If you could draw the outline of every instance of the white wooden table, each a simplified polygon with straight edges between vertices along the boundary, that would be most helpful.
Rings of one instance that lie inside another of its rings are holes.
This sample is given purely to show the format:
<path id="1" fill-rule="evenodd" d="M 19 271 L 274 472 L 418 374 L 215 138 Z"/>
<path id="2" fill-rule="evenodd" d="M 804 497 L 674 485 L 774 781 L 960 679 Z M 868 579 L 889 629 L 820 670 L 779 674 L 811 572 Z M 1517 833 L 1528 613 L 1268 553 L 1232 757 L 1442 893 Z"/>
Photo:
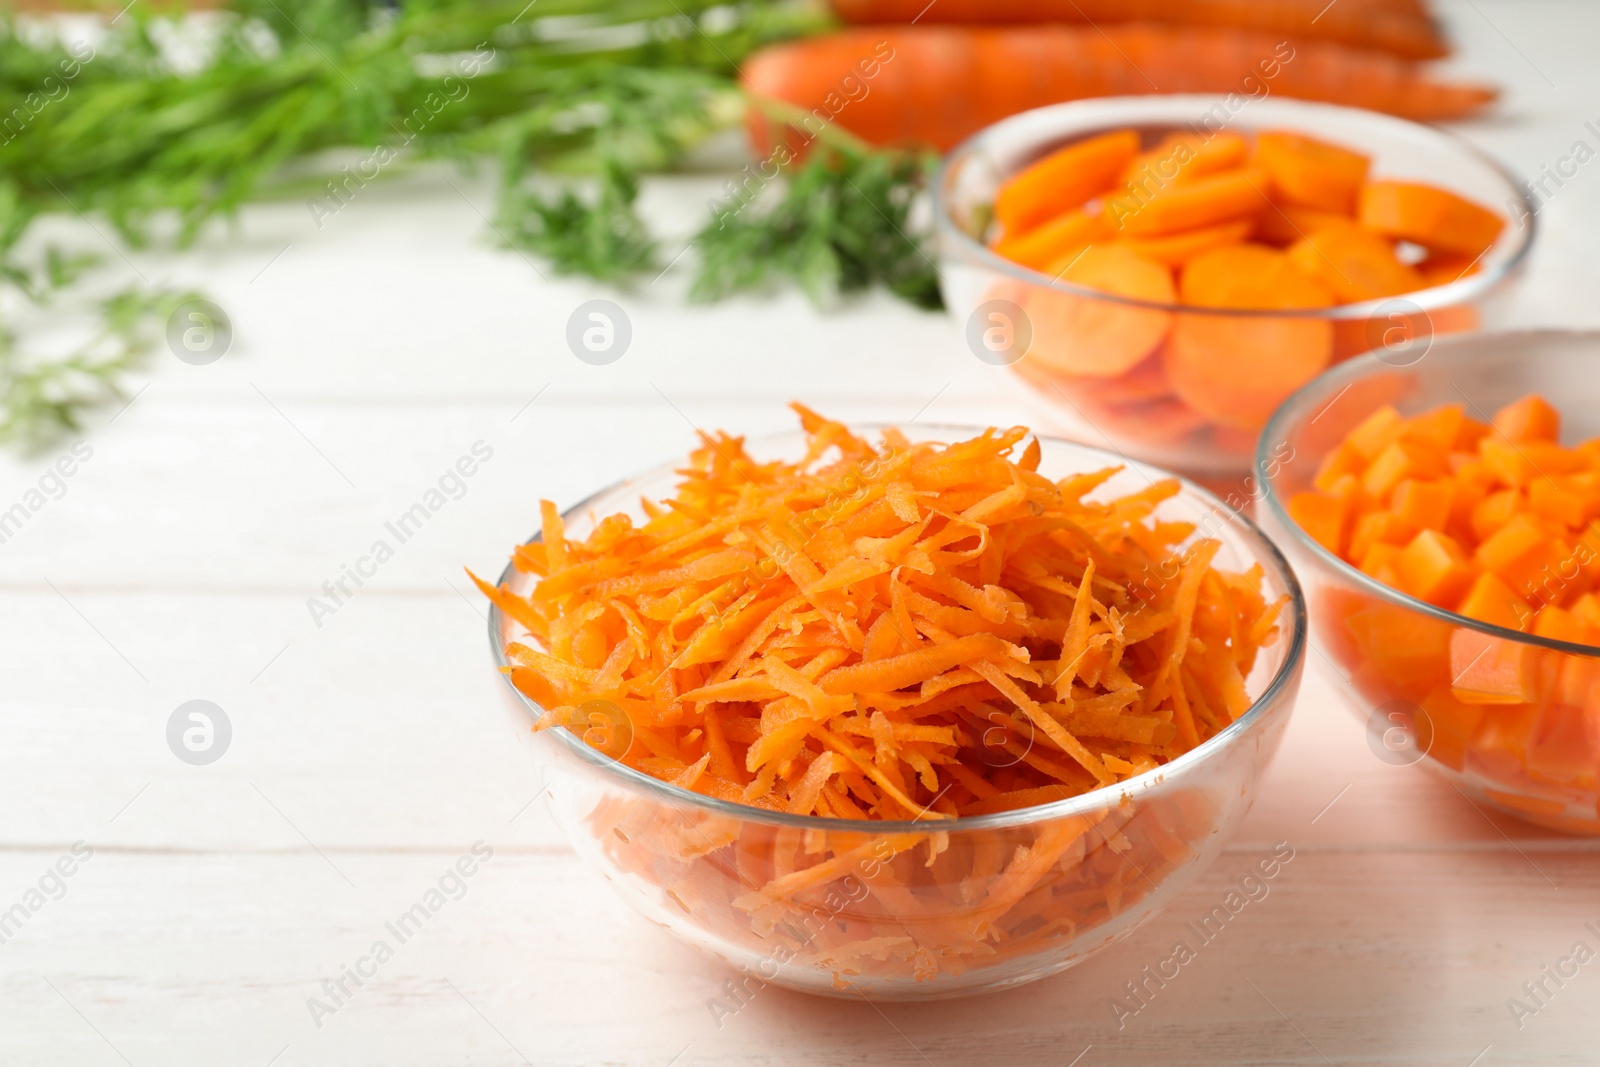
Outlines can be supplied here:
<path id="1" fill-rule="evenodd" d="M 130 254 L 151 279 L 202 284 L 234 321 L 234 350 L 208 367 L 154 358 L 128 408 L 84 431 L 92 455 L 0 550 L 0 912 L 22 903 L 26 920 L 0 943 L 0 1063 L 11 1064 L 858 1064 L 1593 1064 L 1600 1061 L 1600 961 L 1585 967 L 1519 1027 L 1506 1003 L 1581 940 L 1600 950 L 1600 842 L 1565 838 L 1485 815 L 1427 772 L 1382 763 L 1316 661 L 1289 735 L 1243 833 L 1203 881 L 1124 945 L 1067 974 L 1003 995 L 931 1006 L 870 1006 L 768 990 L 720 1029 L 707 1005 L 726 975 L 629 912 L 575 858 L 549 823 L 499 705 L 479 604 L 460 568 L 494 573 L 510 545 L 531 531 L 540 495 L 568 504 L 598 485 L 686 451 L 693 424 L 756 432 L 790 425 L 782 404 L 796 396 L 840 417 L 1013 423 L 1022 417 L 1002 371 L 977 363 L 945 321 L 877 298 L 820 316 L 795 295 L 687 308 L 681 268 L 630 294 L 540 277 L 532 264 L 486 239 L 490 183 L 427 170 L 368 190 L 318 231 L 303 204 L 259 206 L 188 254 Z M 1491 76 L 1510 90 L 1497 116 L 1462 131 L 1530 174 L 1594 135 L 1600 8 L 1576 3 L 1464 0 L 1447 8 L 1462 71 Z M 1590 164 L 1546 205 L 1542 245 L 1510 316 L 1516 321 L 1600 326 L 1600 164 Z M 1278 841 L 1296 851 L 1270 892 L 1120 1030 L 1106 1002 Z M 447 905 L 332 1014 L 313 1018 L 313 999 L 479 841 L 494 852 Z M 319 626 L 307 606 L 480 440 L 494 455 Z M 589 367 L 567 351 L 564 324 L 578 303 L 601 295 L 627 308 L 634 341 L 618 363 Z M 216 702 L 233 727 L 226 755 L 208 766 L 181 763 L 166 744 L 168 716 L 191 698 Z M 646 208 L 666 231 L 689 232 L 718 178 L 662 180 L 647 189 Z M 36 486 L 51 456 L 0 459 L 0 510 Z M 62 223 L 57 234 L 93 245 L 93 231 Z"/>

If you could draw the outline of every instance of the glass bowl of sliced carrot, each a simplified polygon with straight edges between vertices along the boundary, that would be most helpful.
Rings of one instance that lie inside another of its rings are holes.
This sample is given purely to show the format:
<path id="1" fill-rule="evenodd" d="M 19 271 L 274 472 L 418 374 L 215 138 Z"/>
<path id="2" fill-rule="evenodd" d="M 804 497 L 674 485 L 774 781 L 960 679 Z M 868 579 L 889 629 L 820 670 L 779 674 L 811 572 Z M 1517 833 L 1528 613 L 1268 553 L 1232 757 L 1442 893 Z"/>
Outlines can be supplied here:
<path id="1" fill-rule="evenodd" d="M 1261 427 L 1280 402 L 1327 367 L 1361 352 L 1385 348 L 1398 361 L 1437 335 L 1478 328 L 1528 254 L 1535 231 L 1532 207 L 1510 172 L 1466 142 L 1446 132 L 1373 112 L 1277 98 L 1171 96 L 1095 99 L 1037 109 L 993 125 L 950 153 L 934 186 L 944 300 L 978 358 L 1014 371 L 1044 428 L 1196 475 L 1244 474 Z"/>
<path id="2" fill-rule="evenodd" d="M 1592 387 L 1600 357 L 1600 332 L 1524 331 L 1440 339 L 1424 359 L 1409 367 L 1394 367 L 1369 354 L 1332 370 L 1292 397 L 1265 428 L 1257 461 L 1266 496 L 1258 511 L 1263 526 L 1289 554 L 1307 589 L 1317 646 L 1348 683 L 1346 693 L 1367 723 L 1375 753 L 1396 764 L 1427 763 L 1474 801 L 1569 833 L 1600 834 L 1600 439 L 1600 409 Z"/>
<path id="3" fill-rule="evenodd" d="M 914 1000 L 964 995 L 1025 983 L 1073 965 L 1126 936 L 1169 902 L 1219 854 L 1245 814 L 1288 719 L 1304 664 L 1304 606 L 1292 572 L 1269 540 L 1214 496 L 1161 470 L 1019 428 L 847 427 L 799 408 L 805 432 L 756 440 L 707 433 L 692 456 L 601 492 L 562 514 L 545 502 L 541 534 L 519 548 L 497 583 L 478 582 L 493 606 L 488 633 L 512 714 L 572 847 L 640 913 L 739 972 L 712 1012 L 735 1012 L 765 982 L 828 995 Z"/>

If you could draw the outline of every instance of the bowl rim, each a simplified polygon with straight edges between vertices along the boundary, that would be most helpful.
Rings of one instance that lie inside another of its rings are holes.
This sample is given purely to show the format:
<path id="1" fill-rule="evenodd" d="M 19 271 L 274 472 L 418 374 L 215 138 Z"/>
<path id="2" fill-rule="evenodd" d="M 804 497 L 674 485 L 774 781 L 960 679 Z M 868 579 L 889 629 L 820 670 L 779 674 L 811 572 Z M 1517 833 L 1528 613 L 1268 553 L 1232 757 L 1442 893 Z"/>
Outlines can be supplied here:
<path id="1" fill-rule="evenodd" d="M 1506 234 L 1521 238 L 1504 260 L 1487 269 L 1451 282 L 1406 293 L 1324 308 L 1298 309 L 1233 309 L 1138 300 L 1066 282 L 999 256 L 955 222 L 946 189 L 955 167 L 1010 129 L 1045 116 L 1120 109 L 1153 109 L 1165 106 L 1193 117 L 1188 109 L 1223 103 L 1228 94 L 1166 94 L 1090 98 L 1049 105 L 1014 114 L 973 133 L 942 157 L 931 186 L 931 204 L 935 231 L 942 249 L 948 241 L 983 268 L 1037 288 L 1044 288 L 1131 308 L 1227 318 L 1329 321 L 1365 320 L 1414 309 L 1425 313 L 1479 299 L 1513 274 L 1526 261 L 1538 230 L 1537 214 L 1517 175 L 1502 161 L 1453 132 L 1378 112 L 1328 103 L 1276 97 L 1274 106 L 1307 113 L 1338 112 L 1380 125 L 1387 124 L 1410 137 L 1461 154 L 1497 173 L 1518 203 L 1525 228 L 1507 220 Z M 1070 136 L 1079 138 L 1135 124 L 1134 119 L 1119 123 L 1108 119 L 1083 126 Z M 1411 306 L 1396 308 L 1397 301 Z"/>
<path id="2" fill-rule="evenodd" d="M 1477 620 L 1429 603 L 1383 583 L 1334 554 L 1310 537 L 1290 515 L 1270 471 L 1274 459 L 1268 453 L 1268 441 L 1288 441 L 1287 428 L 1299 408 L 1324 395 L 1331 386 L 1348 387 L 1370 374 L 1407 369 L 1384 363 L 1375 353 L 1366 353 L 1337 364 L 1290 394 L 1269 418 L 1258 440 L 1253 468 L 1263 502 L 1277 522 L 1288 532 L 1296 547 L 1335 569 L 1344 578 L 1362 590 L 1394 605 L 1412 609 L 1434 620 L 1499 638 L 1576 656 L 1600 658 L 1600 647 L 1551 639 Z M 1527 329 L 1477 332 L 1436 339 L 1430 355 L 1442 344 L 1504 342 L 1509 348 L 1518 342 L 1543 337 L 1587 338 L 1600 343 L 1600 331 L 1575 329 Z"/>
<path id="3" fill-rule="evenodd" d="M 935 820 L 856 820 L 793 814 L 715 798 L 676 786 L 635 770 L 589 746 L 570 730 L 545 730 L 566 745 L 567 751 L 595 768 L 665 802 L 708 810 L 715 814 L 791 828 L 861 833 L 924 833 L 1007 828 L 1043 822 L 1116 805 L 1163 786 L 1170 777 L 1183 776 L 1214 758 L 1246 734 L 1279 703 L 1300 676 L 1307 650 L 1307 609 L 1303 590 L 1286 556 L 1255 522 L 1206 489 L 1175 473 L 1085 443 L 1029 432 L 1042 443 L 1056 443 L 1105 457 L 1107 464 L 1178 481 L 1183 492 L 1191 494 L 1242 532 L 1258 552 L 1251 563 L 1262 565 L 1280 581 L 1290 600 L 1279 624 L 1289 642 L 1283 660 L 1265 688 L 1242 715 L 1202 743 L 1168 763 L 1128 779 L 1055 802 L 991 814 Z M 509 664 L 501 638 L 503 615 L 491 601 L 487 629 L 492 657 L 504 684 L 524 710 L 535 716 L 545 711 L 511 682 Z M 645 478 L 677 471 L 683 460 L 675 459 L 605 486 L 561 512 L 563 521 L 582 514 L 594 501 Z M 916 429 L 972 435 L 989 428 L 944 423 L 919 423 Z M 860 433 L 910 425 L 903 423 L 847 423 L 852 432 Z M 495 582 L 502 587 L 516 572 L 514 552 Z M 796 435 L 797 430 L 749 438 L 751 445 Z M 523 544 L 538 543 L 541 535 L 537 533 Z"/>

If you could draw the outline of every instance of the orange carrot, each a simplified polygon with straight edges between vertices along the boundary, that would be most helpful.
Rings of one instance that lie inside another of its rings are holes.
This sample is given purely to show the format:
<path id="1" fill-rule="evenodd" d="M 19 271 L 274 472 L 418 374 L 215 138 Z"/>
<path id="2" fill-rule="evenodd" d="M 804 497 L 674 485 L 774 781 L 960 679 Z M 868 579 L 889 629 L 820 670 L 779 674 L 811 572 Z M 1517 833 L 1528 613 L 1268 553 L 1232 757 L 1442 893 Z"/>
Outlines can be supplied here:
<path id="1" fill-rule="evenodd" d="M 749 132 L 759 154 L 768 155 L 782 141 L 791 153 L 802 151 L 815 138 L 815 130 L 830 121 L 874 144 L 924 144 L 943 150 L 1001 118 L 1038 106 L 1093 96 L 1170 92 L 1237 92 L 1242 79 L 1269 65 L 1277 72 L 1270 82 L 1274 95 L 1347 104 L 1423 120 L 1458 118 L 1478 112 L 1495 98 L 1495 91 L 1481 86 L 1431 81 L 1406 61 L 1318 41 L 1287 42 L 1275 33 L 1137 24 L 1090 27 L 1054 25 L 1007 29 L 919 25 L 851 29 L 769 46 L 747 58 L 740 83 L 756 101 L 749 114 Z M 773 119 L 761 107 L 762 98 L 785 103 L 807 113 L 806 119 Z"/>
<path id="2" fill-rule="evenodd" d="M 1143 257 L 1169 266 L 1180 267 L 1199 255 L 1217 248 L 1242 242 L 1254 226 L 1253 220 L 1242 219 L 1213 226 L 1150 237 L 1122 236 L 1116 242 Z"/>
<path id="3" fill-rule="evenodd" d="M 1083 496 L 1115 471 L 1072 475 L 1056 483 L 1034 471 L 1040 454 L 1021 426 L 943 445 L 912 442 L 890 430 L 879 447 L 796 404 L 812 445 L 797 462 L 756 463 L 736 437 L 705 435 L 673 499 L 638 528 L 624 515 L 604 519 L 582 540 L 547 522 L 547 546 L 527 593 L 479 584 L 496 603 L 531 623 L 529 638 L 510 642 L 506 653 L 538 682 L 512 679 L 546 706 L 540 729 L 579 726 L 594 706 L 612 708 L 633 742 L 607 754 L 642 772 L 692 791 L 792 813 L 937 820 L 991 809 L 1000 793 L 1046 800 L 1079 794 L 1161 765 L 1224 728 L 1248 707 L 1241 685 L 1278 609 L 1261 595 L 1259 572 L 1232 574 L 1211 566 L 1216 541 L 1184 545 L 1193 525 L 1153 522 L 1151 510 L 1179 487 L 1163 482 L 1122 499 L 1090 503 Z M 1013 760 L 1006 745 L 1026 745 Z"/>
<path id="4" fill-rule="evenodd" d="M 1139 153 L 1124 170 L 1121 183 L 1136 191 L 1152 193 L 1170 181 L 1186 181 L 1234 168 L 1244 163 L 1251 146 L 1242 135 L 1229 131 L 1221 131 L 1208 137 L 1180 133 L 1167 136 L 1155 148 Z"/>
<path id="5" fill-rule="evenodd" d="M 1291 261 L 1306 274 L 1320 280 L 1343 302 L 1356 302 L 1416 291 L 1426 286 L 1420 274 L 1397 258 L 1393 246 L 1385 237 L 1350 222 L 1320 229 L 1296 242 L 1288 251 Z"/>
<path id="6" fill-rule="evenodd" d="M 1260 426 L 1280 401 L 1324 368 L 1332 353 L 1332 329 L 1326 321 L 1290 318 L 1240 318 L 1180 313 L 1166 352 L 1166 369 L 1180 398 L 1218 423 L 1244 427 Z M 1334 297 L 1324 286 L 1297 269 L 1285 254 L 1260 245 L 1240 244 L 1199 255 L 1184 267 L 1179 290 L 1183 303 L 1203 308 L 1278 310 L 1331 307 Z"/>
<path id="7" fill-rule="evenodd" d="M 1258 170 L 1243 169 L 1224 172 L 1182 183 L 1173 182 L 1146 196 L 1137 192 L 1115 195 L 1107 201 L 1104 211 L 1111 225 L 1121 233 L 1136 236 L 1159 236 L 1255 217 L 1266 207 L 1263 190 L 1267 183 L 1265 173 Z"/>
<path id="8" fill-rule="evenodd" d="M 1522 443 L 1533 441 L 1556 441 L 1560 435 L 1560 415 L 1547 401 L 1536 395 L 1530 395 L 1499 410 L 1491 422 L 1491 429 L 1511 442 Z"/>
<path id="9" fill-rule="evenodd" d="M 1319 0 L 1281 0 L 1273 4 L 1241 3 L 1237 0 L 940 0 L 932 5 L 923 0 L 832 0 L 833 9 L 844 20 L 855 23 L 939 22 L 948 23 L 1086 23 L 1107 26 L 1129 21 L 1167 22 L 1181 25 L 1231 27 L 1329 40 L 1361 48 L 1380 49 L 1410 59 L 1435 59 L 1449 53 L 1446 43 L 1421 5 L 1403 0 L 1346 0 L 1332 7 Z"/>
<path id="10" fill-rule="evenodd" d="M 1416 264 L 1416 268 L 1426 284 L 1430 286 L 1440 286 L 1449 284 L 1476 273 L 1481 269 L 1481 257 L 1444 253 L 1432 253 Z"/>
<path id="11" fill-rule="evenodd" d="M 1289 246 L 1315 231 L 1352 220 L 1350 216 L 1284 203 L 1269 196 L 1268 205 L 1256 219 L 1251 235 L 1253 240 L 1272 245 Z"/>
<path id="12" fill-rule="evenodd" d="M 1170 327 L 1171 315 L 1163 310 L 1123 306 L 1107 300 L 1029 286 L 1019 293 L 1033 329 L 1033 342 L 1027 356 L 1057 374 L 1115 378 L 1141 363 L 1161 342 Z M 1061 281 L 1144 302 L 1169 305 L 1175 300 L 1175 289 L 1169 269 L 1117 243 L 1089 246 L 1057 272 Z"/>
<path id="13" fill-rule="evenodd" d="M 1492 245 L 1504 227 L 1504 218 L 1490 210 L 1435 186 L 1399 181 L 1372 181 L 1361 188 L 1358 216 L 1363 226 L 1395 238 L 1412 241 L 1432 250 L 1476 256 Z"/>
<path id="14" fill-rule="evenodd" d="M 992 245 L 996 254 L 1033 269 L 1044 270 L 1052 264 L 1075 256 L 1091 243 L 1111 236 L 1112 231 L 1103 216 L 1075 209 L 1064 212 L 1057 217 L 1014 236 L 1007 232 Z"/>
<path id="15" fill-rule="evenodd" d="M 1386 585 L 1464 617 L 1446 623 L 1359 593 L 1330 592 L 1316 608 L 1331 654 L 1375 707 L 1397 700 L 1418 710 L 1418 742 L 1430 757 L 1480 780 L 1497 802 L 1561 829 L 1600 834 L 1600 823 L 1591 817 L 1600 798 L 1600 735 L 1591 728 L 1600 686 L 1600 461 L 1600 440 L 1569 448 L 1558 444 L 1561 417 L 1554 407 L 1535 395 L 1504 406 L 1488 424 L 1468 417 L 1460 404 L 1405 417 L 1392 407 L 1379 408 L 1326 454 L 1312 487 L 1289 498 L 1289 517 L 1326 547 L 1329 516 L 1348 506 L 1353 533 L 1335 553 Z M 1551 650 L 1516 639 L 1518 633 L 1591 648 L 1591 654 Z M 1471 629 L 1465 619 L 1510 631 L 1504 635 Z"/>
<path id="16" fill-rule="evenodd" d="M 1291 516 L 1312 516 L 1305 528 L 1320 540 L 1324 528 L 1316 519 L 1340 503 L 1355 502 L 1354 532 L 1342 555 L 1367 570 L 1365 558 L 1379 544 L 1402 545 L 1392 576 L 1402 590 L 1475 619 L 1514 629 L 1583 634 L 1585 643 L 1600 643 L 1600 628 L 1575 630 L 1565 613 L 1537 621 L 1550 608 L 1565 612 L 1595 590 L 1600 574 L 1575 565 L 1593 553 L 1583 545 L 1600 513 L 1600 448 L 1590 445 L 1569 449 L 1558 445 L 1560 413 L 1540 396 L 1529 396 L 1499 409 L 1487 425 L 1466 417 L 1460 405 L 1450 405 L 1404 419 L 1393 407 L 1381 408 L 1355 427 L 1325 459 L 1314 488 L 1291 499 Z M 1361 492 L 1337 501 L 1331 490 L 1342 479 L 1357 479 Z"/>
<path id="17" fill-rule="evenodd" d="M 994 199 L 994 216 L 1007 235 L 1020 234 L 1044 221 L 1081 206 L 1093 196 L 1110 186 L 1138 151 L 1140 139 L 1134 130 L 1118 130 L 1085 139 L 1054 151 L 1010 177 Z"/>
<path id="18" fill-rule="evenodd" d="M 1289 131 L 1263 131 L 1256 136 L 1257 160 L 1269 173 L 1275 192 L 1284 202 L 1313 209 L 1346 215 L 1353 214 L 1361 186 L 1367 175 L 1370 160 L 1364 155 L 1302 134 Z"/>

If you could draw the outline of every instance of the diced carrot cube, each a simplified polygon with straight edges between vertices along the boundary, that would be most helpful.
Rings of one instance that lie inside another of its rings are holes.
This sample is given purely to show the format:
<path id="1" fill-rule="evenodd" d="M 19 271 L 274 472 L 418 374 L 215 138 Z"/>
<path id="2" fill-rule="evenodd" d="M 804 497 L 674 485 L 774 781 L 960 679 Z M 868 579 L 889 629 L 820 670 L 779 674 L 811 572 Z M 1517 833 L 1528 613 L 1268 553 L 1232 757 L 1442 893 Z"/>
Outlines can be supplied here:
<path id="1" fill-rule="evenodd" d="M 1347 434 L 1346 439 L 1364 458 L 1371 460 L 1401 436 L 1406 426 L 1405 421 L 1394 406 L 1386 406 L 1375 411 L 1355 427 Z"/>
<path id="2" fill-rule="evenodd" d="M 1459 404 L 1450 404 L 1407 419 L 1402 432 L 1403 439 L 1413 440 L 1441 451 L 1449 451 L 1455 449 L 1466 419 L 1463 406 Z"/>
<path id="3" fill-rule="evenodd" d="M 1445 677 L 1451 661 L 1451 626 L 1424 618 L 1413 609 L 1375 602 L 1349 616 L 1344 625 L 1354 639 L 1364 667 L 1377 674 L 1401 693 L 1420 693 L 1433 689 Z"/>
<path id="4" fill-rule="evenodd" d="M 1443 690 L 1436 690 L 1429 693 L 1419 705 L 1417 744 L 1431 757 L 1457 770 L 1463 769 L 1466 749 L 1476 733 L 1485 713 L 1484 706 L 1464 703 Z"/>
<path id="5" fill-rule="evenodd" d="M 1450 664 L 1451 692 L 1456 699 L 1473 704 L 1511 704 L 1528 703 L 1535 697 L 1529 653 L 1534 649 L 1518 640 L 1499 638 L 1461 627 L 1452 633 L 1450 644 Z"/>
<path id="6" fill-rule="evenodd" d="M 1589 519 L 1590 505 L 1585 496 L 1559 485 L 1550 477 L 1538 477 L 1528 485 L 1528 501 L 1530 509 L 1535 513 L 1558 521 L 1569 527 L 1580 527 Z"/>
<path id="7" fill-rule="evenodd" d="M 1478 539 L 1472 525 L 1472 517 L 1476 509 L 1489 495 L 1489 487 L 1472 481 L 1457 480 L 1453 485 L 1453 492 L 1445 529 L 1467 543 L 1475 543 Z"/>
<path id="8" fill-rule="evenodd" d="M 1545 441 L 1526 441 L 1518 445 L 1541 475 L 1567 474 L 1589 470 L 1590 460 L 1577 450 L 1567 448 L 1557 443 Z"/>
<path id="9" fill-rule="evenodd" d="M 1492 418 L 1492 428 L 1506 439 L 1513 442 L 1540 441 L 1554 442 L 1560 438 L 1560 414 L 1538 395 L 1530 395 L 1503 407 Z"/>
<path id="10" fill-rule="evenodd" d="M 1353 505 L 1363 499 L 1360 478 L 1354 474 L 1344 474 L 1333 480 L 1324 491 L 1329 495 L 1350 501 Z"/>
<path id="11" fill-rule="evenodd" d="M 1553 640 L 1581 643 L 1584 638 L 1586 629 L 1582 622 L 1574 615 L 1553 604 L 1545 604 L 1536 614 L 1531 632 L 1535 635 Z"/>
<path id="12" fill-rule="evenodd" d="M 1480 457 L 1474 443 L 1472 451 L 1451 451 L 1447 458 L 1447 468 L 1457 480 L 1487 487 L 1495 483 L 1495 475 Z"/>
<path id="13" fill-rule="evenodd" d="M 1480 454 L 1485 464 L 1500 482 L 1515 487 L 1524 487 L 1539 473 L 1525 452 L 1514 444 L 1493 436 L 1483 438 L 1479 445 Z"/>
<path id="14" fill-rule="evenodd" d="M 1573 604 L 1571 608 L 1572 614 L 1589 625 L 1600 627 L 1600 596 L 1593 592 L 1588 592 L 1579 597 Z M 1596 684 L 1600 684 L 1599 678 Z"/>
<path id="15" fill-rule="evenodd" d="M 1365 573 L 1389 584 L 1382 576 L 1386 573 L 1393 576 L 1402 548 L 1397 545 L 1379 542 L 1371 544 L 1361 558 L 1359 568 Z"/>
<path id="16" fill-rule="evenodd" d="M 1538 717 L 1538 708 L 1524 705 L 1519 707 L 1502 707 L 1485 714 L 1467 752 L 1466 769 L 1492 781 L 1519 781 L 1524 777 L 1528 744 Z"/>
<path id="17" fill-rule="evenodd" d="M 1392 497 L 1391 510 L 1419 529 L 1443 530 L 1450 516 L 1455 490 L 1452 483 L 1444 481 L 1423 481 L 1408 479 L 1401 482 L 1395 489 Z"/>
<path id="18" fill-rule="evenodd" d="M 1363 476 L 1363 490 L 1375 501 L 1387 501 L 1391 491 L 1405 478 L 1433 479 L 1444 473 L 1445 465 L 1444 454 L 1413 443 L 1397 440 L 1388 445 L 1372 462 Z"/>
<path id="19" fill-rule="evenodd" d="M 1382 543 L 1403 546 L 1418 532 L 1398 516 L 1387 511 L 1369 513 L 1358 520 L 1352 532 L 1349 549 L 1352 558 L 1363 559 L 1374 544 Z"/>
<path id="20" fill-rule="evenodd" d="M 1455 602 L 1473 579 L 1473 571 L 1465 554 L 1452 537 L 1432 529 L 1424 529 L 1413 538 L 1399 556 L 1397 567 L 1403 590 L 1420 599 L 1442 606 Z"/>
<path id="21" fill-rule="evenodd" d="M 1481 541 L 1487 538 L 1524 510 L 1520 495 L 1515 489 L 1506 489 L 1486 495 L 1473 509 L 1469 518 L 1469 523 L 1475 536 Z"/>
<path id="22" fill-rule="evenodd" d="M 1348 441 L 1344 441 L 1324 456 L 1313 483 L 1316 489 L 1327 491 L 1337 479 L 1348 474 L 1360 474 L 1366 467 L 1367 457 Z"/>
<path id="23" fill-rule="evenodd" d="M 1349 499 L 1314 491 L 1298 493 L 1288 501 L 1288 510 L 1291 518 L 1310 536 L 1330 552 L 1337 556 L 1341 553 L 1350 513 Z"/>
<path id="24" fill-rule="evenodd" d="M 1592 520 L 1577 537 L 1573 547 L 1572 558 L 1589 585 L 1600 586 L 1600 524 Z"/>
<path id="25" fill-rule="evenodd" d="M 1588 731 L 1583 707 L 1560 703 L 1548 703 L 1543 707 L 1530 735 L 1527 757 L 1527 770 L 1533 777 L 1563 785 L 1578 785 L 1580 781 L 1592 781 L 1600 762 L 1600 749 L 1593 745 Z"/>
<path id="26" fill-rule="evenodd" d="M 1466 595 L 1456 609 L 1457 613 L 1484 622 L 1514 630 L 1521 629 L 1525 617 L 1531 613 L 1526 600 L 1494 573 L 1484 572 L 1477 577 Z"/>
<path id="27" fill-rule="evenodd" d="M 1457 440 L 1453 446 L 1456 451 L 1475 451 L 1480 441 L 1492 432 L 1490 424 L 1469 418 L 1464 420 L 1461 426 Z"/>
<path id="28" fill-rule="evenodd" d="M 1516 590 L 1526 592 L 1550 577 L 1572 553 L 1565 545 L 1555 540 L 1529 515 L 1519 514 L 1481 542 L 1473 557 L 1479 566 L 1500 576 Z"/>

